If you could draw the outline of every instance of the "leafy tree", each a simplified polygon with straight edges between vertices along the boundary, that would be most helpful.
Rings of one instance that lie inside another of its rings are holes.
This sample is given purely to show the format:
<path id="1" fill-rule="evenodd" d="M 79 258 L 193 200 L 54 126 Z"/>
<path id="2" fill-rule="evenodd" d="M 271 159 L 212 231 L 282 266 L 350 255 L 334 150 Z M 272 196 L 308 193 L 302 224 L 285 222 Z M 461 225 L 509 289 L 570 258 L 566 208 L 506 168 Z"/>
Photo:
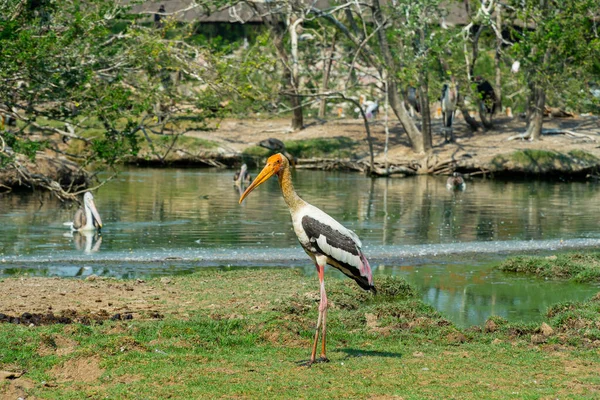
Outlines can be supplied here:
<path id="1" fill-rule="evenodd" d="M 594 67 L 600 57 L 600 37 L 598 33 L 598 11 L 600 7 L 600 0 L 555 1 L 549 0 L 508 1 L 507 8 L 513 19 L 513 35 L 517 39 L 510 52 L 520 63 L 529 91 L 528 128 L 523 138 L 537 140 L 541 137 L 543 117 L 547 94 L 551 92 L 555 96 L 568 96 L 569 90 L 576 89 L 578 97 L 590 97 L 589 90 L 582 90 L 581 86 L 572 84 L 574 80 L 581 82 L 594 80 Z"/>
<path id="2" fill-rule="evenodd" d="M 85 168 L 99 165 L 111 168 L 124 159 L 137 153 L 143 140 L 154 149 L 153 134 L 166 136 L 173 141 L 190 126 L 203 127 L 208 119 L 219 115 L 223 109 L 221 101 L 226 81 L 220 75 L 220 62 L 206 51 L 188 44 L 189 31 L 175 29 L 175 24 L 168 17 L 158 29 L 130 18 L 129 8 L 111 0 L 91 0 L 84 3 L 77 0 L 0 0 L 2 12 L 0 16 L 0 112 L 5 122 L 0 143 L 0 160 L 3 169 L 16 169 L 26 184 L 45 186 L 63 197 L 69 197 L 67 191 L 76 192 L 77 188 L 67 184 L 60 185 L 31 173 L 22 156 L 34 158 L 37 151 L 44 149 L 50 155 L 66 155 L 76 159 Z M 7 121 L 16 121 L 16 126 L 10 126 Z"/>

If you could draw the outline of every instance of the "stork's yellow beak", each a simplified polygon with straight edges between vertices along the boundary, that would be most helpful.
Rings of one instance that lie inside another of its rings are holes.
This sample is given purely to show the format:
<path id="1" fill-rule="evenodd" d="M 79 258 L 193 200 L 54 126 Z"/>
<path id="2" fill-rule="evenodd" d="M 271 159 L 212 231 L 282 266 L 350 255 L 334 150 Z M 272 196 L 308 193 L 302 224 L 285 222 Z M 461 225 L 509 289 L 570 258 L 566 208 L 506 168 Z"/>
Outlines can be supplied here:
<path id="1" fill-rule="evenodd" d="M 240 205 L 246 197 L 258 186 L 266 181 L 276 173 L 276 168 L 272 163 L 267 163 L 267 164 L 255 179 L 240 197 L 239 201 Z"/>

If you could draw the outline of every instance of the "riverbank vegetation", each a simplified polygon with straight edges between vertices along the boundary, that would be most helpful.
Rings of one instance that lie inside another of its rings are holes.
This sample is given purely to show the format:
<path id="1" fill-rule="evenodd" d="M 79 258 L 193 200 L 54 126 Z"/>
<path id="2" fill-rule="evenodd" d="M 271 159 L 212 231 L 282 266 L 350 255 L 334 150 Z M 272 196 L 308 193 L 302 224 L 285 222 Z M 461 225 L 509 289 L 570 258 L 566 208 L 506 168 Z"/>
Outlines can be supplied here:
<path id="1" fill-rule="evenodd" d="M 578 282 L 600 282 L 600 253 L 565 253 L 549 256 L 521 256 L 511 257 L 501 263 L 498 268 L 503 271 L 529 274 L 547 278 L 562 278 L 571 279 Z"/>
<path id="2" fill-rule="evenodd" d="M 378 279 L 380 295 L 373 297 L 348 280 L 329 279 L 327 283 L 331 307 L 328 320 L 329 363 L 303 367 L 298 363 L 308 358 L 318 304 L 317 285 L 314 279 L 290 269 L 253 269 L 205 270 L 191 275 L 140 280 L 121 280 L 93 277 L 82 280 L 43 278 L 8 278 L 0 281 L 2 293 L 13 293 L 0 299 L 0 312 L 4 314 L 0 328 L 0 392 L 8 395 L 47 398 L 117 397 L 121 398 L 212 397 L 260 397 L 266 394 L 271 398 L 310 397 L 334 398 L 347 397 L 416 398 L 431 397 L 492 398 L 561 396 L 594 397 L 598 396 L 599 329 L 600 295 L 584 302 L 559 304 L 548 309 L 545 322 L 514 324 L 493 316 L 482 326 L 460 329 L 418 298 L 414 289 L 400 278 Z M 61 315 L 71 320 L 39 327 L 22 316 L 20 324 L 7 323 L 5 316 L 25 312 Z"/>
<path id="3" fill-rule="evenodd" d="M 187 145 L 182 138 L 207 129 L 218 129 L 222 117 L 251 118 L 289 117 L 288 132 L 305 130 L 311 117 L 320 123 L 354 117 L 364 122 L 360 150 L 340 139 L 339 148 L 316 151 L 324 146 L 288 139 L 302 157 L 365 158 L 371 174 L 386 175 L 410 165 L 416 173 L 436 173 L 488 171 L 487 164 L 472 159 L 470 166 L 453 156 L 437 157 L 436 151 L 456 141 L 451 131 L 439 145 L 435 133 L 454 130 L 433 120 L 441 112 L 440 95 L 444 86 L 459 89 L 453 108 L 462 115 L 466 129 L 460 143 L 502 129 L 499 115 L 524 114 L 527 132 L 510 137 L 538 141 L 543 133 L 544 115 L 575 117 L 581 113 L 599 113 L 598 81 L 600 42 L 596 29 L 598 0 L 549 4 L 532 1 L 500 3 L 493 0 L 482 2 L 401 1 L 392 6 L 374 1 L 367 7 L 349 3 L 342 7 L 285 0 L 276 10 L 262 3 L 196 2 L 194 11 L 206 16 L 215 15 L 214 22 L 191 23 L 182 10 L 170 9 L 160 13 L 149 4 L 125 6 L 102 0 L 84 9 L 70 1 L 24 3 L 8 0 L 0 22 L 0 111 L 2 118 L 0 153 L 1 167 L 20 176 L 22 185 L 42 186 L 67 199 L 91 181 L 66 184 L 69 174 L 57 183 L 55 177 L 35 178 L 45 174 L 25 161 L 44 151 L 47 157 L 76 161 L 84 171 L 106 168 L 115 170 L 121 162 L 134 159 L 164 163 L 172 150 L 185 152 Z M 581 143 L 596 141 L 597 132 L 576 118 L 572 126 L 552 130 L 551 134 L 564 134 Z M 385 147 L 373 150 L 375 125 L 384 125 Z M 410 149 L 395 166 L 386 158 L 396 147 Z M 591 160 L 588 176 L 596 174 L 598 160 Z M 227 149 L 211 151 L 209 157 L 220 157 Z M 234 24 L 222 16 L 240 15 Z M 195 151 L 189 162 L 201 159 Z M 409 109 L 419 110 L 415 117 L 409 115 Z M 382 160 L 375 166 L 376 150 Z"/>

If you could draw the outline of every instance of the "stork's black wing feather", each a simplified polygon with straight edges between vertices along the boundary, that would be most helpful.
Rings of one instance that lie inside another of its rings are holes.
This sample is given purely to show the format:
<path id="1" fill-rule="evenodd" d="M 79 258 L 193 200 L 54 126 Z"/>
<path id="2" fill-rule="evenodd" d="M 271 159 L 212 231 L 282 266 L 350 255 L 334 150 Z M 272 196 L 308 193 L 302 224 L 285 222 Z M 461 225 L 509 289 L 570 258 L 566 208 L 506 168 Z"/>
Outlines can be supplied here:
<path id="1" fill-rule="evenodd" d="M 302 225 L 311 242 L 314 243 L 315 247 L 319 247 L 316 241 L 320 236 L 324 236 L 331 247 L 342 250 L 355 256 L 359 256 L 359 251 L 355 242 L 352 238 L 313 218 L 309 216 L 304 216 L 302 219 Z M 324 252 L 323 249 L 319 249 L 324 255 L 333 256 L 328 252 Z"/>
<path id="2" fill-rule="evenodd" d="M 331 262 L 329 263 L 354 280 L 365 290 L 375 290 L 371 282 L 370 268 L 366 259 L 360 250 L 359 245 L 352 236 L 339 231 L 328 225 L 312 217 L 305 215 L 302 219 L 302 226 L 310 241 L 312 247 L 310 250 L 318 254 L 322 254 L 327 256 Z"/>

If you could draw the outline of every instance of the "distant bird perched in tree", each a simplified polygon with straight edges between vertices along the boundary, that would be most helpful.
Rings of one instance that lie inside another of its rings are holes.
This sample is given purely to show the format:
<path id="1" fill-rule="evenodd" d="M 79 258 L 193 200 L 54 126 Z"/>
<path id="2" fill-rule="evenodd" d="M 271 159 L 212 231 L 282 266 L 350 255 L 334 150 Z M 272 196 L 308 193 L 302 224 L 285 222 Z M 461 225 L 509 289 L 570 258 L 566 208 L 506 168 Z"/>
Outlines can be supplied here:
<path id="1" fill-rule="evenodd" d="M 268 159 L 266 165 L 253 182 L 240 197 L 240 203 L 257 187 L 274 175 L 277 175 L 283 197 L 290 211 L 294 230 L 302 247 L 315 264 L 320 282 L 320 300 L 318 321 L 309 365 L 316 361 L 316 354 L 319 335 L 319 329 L 322 323 L 322 336 L 321 361 L 327 361 L 326 354 L 326 331 L 327 299 L 324 282 L 324 269 L 326 264 L 331 265 L 355 281 L 362 289 L 376 292 L 372 277 L 371 269 L 367 260 L 361 249 L 362 245 L 360 240 L 354 232 L 346 228 L 323 211 L 309 204 L 299 197 L 293 187 L 288 159 L 283 154 L 275 154 Z"/>
<path id="2" fill-rule="evenodd" d="M 281 153 L 287 157 L 293 167 L 295 167 L 297 163 L 297 159 L 291 154 L 286 150 L 285 145 L 281 140 L 274 138 L 269 138 L 259 142 L 259 146 L 274 151 L 272 152 Z"/>
<path id="3" fill-rule="evenodd" d="M 513 73 L 514 74 L 519 72 L 520 68 L 520 60 L 519 62 L 518 60 L 514 62 L 511 67 L 511 73 Z"/>
<path id="4" fill-rule="evenodd" d="M 454 142 L 453 128 L 452 125 L 457 107 L 458 93 L 457 85 L 452 80 L 449 84 L 445 83 L 442 88 L 442 95 L 440 99 L 441 105 L 444 130 L 444 137 L 446 142 Z"/>
<path id="5" fill-rule="evenodd" d="M 454 172 L 447 180 L 446 184 L 446 188 L 449 190 L 457 190 L 464 191 L 466 188 L 466 184 L 463 177 L 460 173 L 456 172 Z"/>
<path id="6" fill-rule="evenodd" d="M 240 170 L 235 173 L 233 179 L 235 184 L 239 184 L 238 185 L 250 183 L 252 180 L 252 178 L 248 171 L 247 165 L 245 163 L 241 166 Z"/>

